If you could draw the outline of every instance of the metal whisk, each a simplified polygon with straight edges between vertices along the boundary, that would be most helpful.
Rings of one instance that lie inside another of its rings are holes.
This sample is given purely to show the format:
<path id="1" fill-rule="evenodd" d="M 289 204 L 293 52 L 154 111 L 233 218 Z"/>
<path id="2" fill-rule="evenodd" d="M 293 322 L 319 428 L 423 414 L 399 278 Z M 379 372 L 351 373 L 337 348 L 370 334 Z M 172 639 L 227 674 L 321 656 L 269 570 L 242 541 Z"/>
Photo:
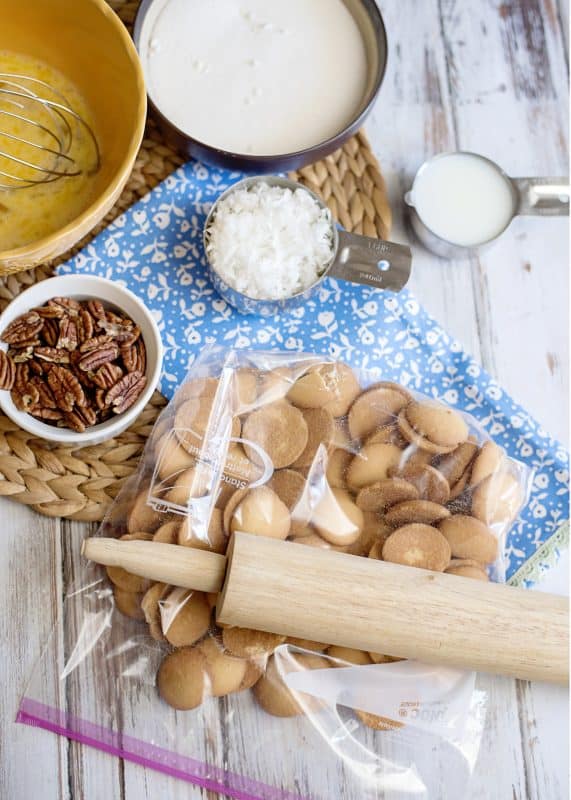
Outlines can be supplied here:
<path id="1" fill-rule="evenodd" d="M 44 81 L 24 75 L 0 72 L 0 189 L 10 190 L 30 187 L 96 172 L 100 165 L 100 150 L 94 131 L 84 118 L 71 107 L 65 97 Z M 74 140 L 85 133 L 88 137 L 90 157 L 87 164 L 80 164 L 72 151 Z"/>

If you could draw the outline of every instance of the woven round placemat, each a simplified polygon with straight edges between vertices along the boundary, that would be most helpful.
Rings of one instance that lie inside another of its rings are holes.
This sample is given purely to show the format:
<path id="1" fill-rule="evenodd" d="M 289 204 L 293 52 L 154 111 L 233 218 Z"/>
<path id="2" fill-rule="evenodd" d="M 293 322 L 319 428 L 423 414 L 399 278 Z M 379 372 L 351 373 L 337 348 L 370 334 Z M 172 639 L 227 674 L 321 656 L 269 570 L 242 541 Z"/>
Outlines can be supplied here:
<path id="1" fill-rule="evenodd" d="M 64 447 L 39 439 L 22 430 L 5 416 L 0 413 L 0 495 L 30 506 L 44 515 L 88 521 L 100 520 L 128 476 L 134 472 L 146 440 L 165 401 L 160 394 L 156 393 L 133 426 L 121 435 L 98 445 L 80 448 Z M 291 175 L 321 196 L 327 203 L 335 217 L 347 230 L 381 238 L 388 238 L 391 226 L 391 213 L 383 177 L 365 135 L 361 131 L 332 155 Z M 155 186 L 182 163 L 182 159 L 165 143 L 153 120 L 149 118 L 144 140 L 128 183 L 114 208 L 96 228 L 64 258 L 69 258 L 117 216 Z M 12 274 L 0 279 L 0 311 L 21 291 L 52 274 L 60 259 L 29 271 Z M 128 27 L 132 24 L 138 3 L 111 0 L 110 4 Z"/>

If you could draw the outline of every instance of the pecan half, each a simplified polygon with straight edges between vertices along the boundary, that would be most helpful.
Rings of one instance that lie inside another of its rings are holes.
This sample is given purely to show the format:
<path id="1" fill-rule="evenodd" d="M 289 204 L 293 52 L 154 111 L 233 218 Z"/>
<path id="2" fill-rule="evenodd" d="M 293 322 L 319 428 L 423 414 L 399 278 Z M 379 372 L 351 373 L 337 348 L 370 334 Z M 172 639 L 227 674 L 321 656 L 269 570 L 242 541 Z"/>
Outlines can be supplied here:
<path id="1" fill-rule="evenodd" d="M 70 364 L 70 353 L 66 350 L 61 350 L 56 347 L 37 347 L 33 350 L 35 357 L 43 361 L 59 364 Z"/>
<path id="2" fill-rule="evenodd" d="M 93 372 L 104 364 L 116 359 L 119 353 L 119 347 L 112 342 L 92 350 L 88 352 L 79 360 L 77 365 L 79 369 L 85 372 Z"/>
<path id="3" fill-rule="evenodd" d="M 79 312 L 77 320 L 77 330 L 79 343 L 81 344 L 89 340 L 93 337 L 94 329 L 94 322 L 92 316 L 86 309 L 82 307 Z"/>
<path id="4" fill-rule="evenodd" d="M 103 305 L 99 300 L 94 299 L 92 300 L 88 300 L 85 305 L 87 310 L 90 314 L 95 322 L 106 319 L 106 314 L 105 309 Z"/>
<path id="5" fill-rule="evenodd" d="M 99 321 L 99 326 L 120 345 L 125 347 L 134 344 L 141 334 L 139 327 L 133 321 L 120 318 L 107 311 L 107 319 Z"/>
<path id="6" fill-rule="evenodd" d="M 35 375 L 30 378 L 29 383 L 37 389 L 38 393 L 38 399 L 37 403 L 38 407 L 50 409 L 56 409 L 57 407 L 54 395 L 48 383 L 40 376 Z"/>
<path id="7" fill-rule="evenodd" d="M 49 306 L 59 308 L 63 312 L 72 316 L 76 315 L 81 307 L 80 303 L 73 298 L 63 297 L 55 297 L 47 301 Z"/>
<path id="8" fill-rule="evenodd" d="M 11 393 L 12 399 L 15 405 L 19 410 L 28 412 L 37 405 L 39 398 L 39 393 L 37 389 L 31 381 L 30 374 L 30 366 L 26 363 L 19 363 L 15 365 L 15 378 Z"/>
<path id="9" fill-rule="evenodd" d="M 104 334 L 104 335 L 95 336 L 86 341 L 82 343 L 79 349 L 81 353 L 86 353 L 99 348 L 112 342 L 112 337 L 108 335 Z"/>
<path id="10" fill-rule="evenodd" d="M 30 347 L 34 347 L 41 344 L 40 338 L 38 336 L 12 343 L 11 347 L 15 349 L 26 349 Z"/>
<path id="11" fill-rule="evenodd" d="M 29 346 L 21 349 L 12 347 L 8 349 L 8 354 L 11 358 L 15 364 L 27 362 L 34 358 L 34 347 Z"/>
<path id="12" fill-rule="evenodd" d="M 15 367 L 15 385 L 22 387 L 27 383 L 30 377 L 30 369 L 28 363 L 17 363 Z"/>
<path id="13" fill-rule="evenodd" d="M 28 412 L 37 405 L 39 398 L 39 394 L 37 388 L 28 382 L 24 384 L 14 384 L 11 392 L 11 396 L 15 406 L 22 411 Z"/>
<path id="14" fill-rule="evenodd" d="M 128 372 L 132 372 L 136 371 L 137 365 L 137 354 L 136 347 L 137 346 L 133 345 L 128 347 L 122 346 L 120 349 L 121 358 L 126 371 Z"/>
<path id="15" fill-rule="evenodd" d="M 106 404 L 106 399 L 107 389 L 98 388 L 95 392 L 95 404 L 98 409 L 102 411 L 109 408 Z"/>
<path id="16" fill-rule="evenodd" d="M 36 312 L 39 316 L 45 320 L 50 319 L 58 319 L 66 313 L 64 309 L 60 306 L 55 306 L 45 305 L 47 306 L 37 307 L 31 310 Z"/>
<path id="17" fill-rule="evenodd" d="M 53 393 L 58 408 L 65 412 L 69 412 L 73 410 L 74 405 L 83 406 L 86 402 L 86 398 L 82 387 L 77 378 L 70 370 L 63 366 L 55 365 L 50 369 L 47 377 L 49 386 Z"/>
<path id="18" fill-rule="evenodd" d="M 14 346 L 24 346 L 30 343 L 42 329 L 44 322 L 37 312 L 31 311 L 19 316 L 8 325 L 0 338 L 5 342 Z"/>
<path id="19" fill-rule="evenodd" d="M 136 369 L 145 375 L 147 363 L 146 358 L 146 347 L 141 337 L 135 344 L 137 352 L 137 365 Z"/>
<path id="20" fill-rule="evenodd" d="M 76 406 L 72 411 L 65 414 L 65 420 L 70 428 L 71 428 L 77 432 L 83 432 L 88 427 L 97 423 L 97 416 L 95 411 L 88 405 L 82 408 Z"/>
<path id="21" fill-rule="evenodd" d="M 7 390 L 11 390 L 15 381 L 16 371 L 16 367 L 12 359 L 9 354 L 2 350 L 0 350 L 0 389 Z"/>
<path id="22" fill-rule="evenodd" d="M 94 373 L 89 374 L 94 385 L 103 389 L 109 389 L 118 382 L 123 375 L 123 371 L 118 365 L 111 363 L 105 363 Z"/>
<path id="23" fill-rule="evenodd" d="M 51 422 L 56 422 L 63 419 L 63 414 L 60 410 L 56 409 L 45 408 L 40 406 L 37 406 L 30 409 L 29 413 L 33 416 L 40 419 Z"/>
<path id="24" fill-rule="evenodd" d="M 132 345 L 128 347 L 122 346 L 120 350 L 122 360 L 127 372 L 132 372 L 137 371 L 144 374 L 146 370 L 146 351 L 142 339 L 139 339 Z"/>
<path id="25" fill-rule="evenodd" d="M 126 375 L 117 382 L 107 393 L 105 399 L 106 405 L 111 405 L 113 409 L 113 413 L 118 414 L 122 413 L 134 404 L 144 389 L 146 382 L 146 377 L 138 372 L 133 372 Z"/>
<path id="26" fill-rule="evenodd" d="M 44 341 L 48 346 L 55 347 L 59 337 L 60 332 L 58 320 L 55 318 L 46 318 L 44 321 L 44 326 L 42 330 L 42 337 Z"/>
<path id="27" fill-rule="evenodd" d="M 79 335 L 77 322 L 77 318 L 66 315 L 59 321 L 59 335 L 56 347 L 72 351 L 78 347 L 79 341 Z"/>

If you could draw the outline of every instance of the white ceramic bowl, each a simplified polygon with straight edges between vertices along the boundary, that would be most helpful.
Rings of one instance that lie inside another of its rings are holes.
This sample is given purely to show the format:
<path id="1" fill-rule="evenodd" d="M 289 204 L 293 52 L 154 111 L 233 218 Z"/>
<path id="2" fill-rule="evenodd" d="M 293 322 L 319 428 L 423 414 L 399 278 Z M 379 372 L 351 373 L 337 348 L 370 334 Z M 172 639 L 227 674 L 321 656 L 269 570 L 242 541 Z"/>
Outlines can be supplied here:
<path id="1" fill-rule="evenodd" d="M 147 383 L 142 394 L 126 412 L 87 429 L 81 433 L 47 424 L 16 408 L 8 391 L 0 391 L 0 409 L 21 428 L 43 439 L 73 446 L 83 446 L 100 442 L 118 435 L 134 422 L 151 397 L 158 383 L 161 370 L 163 350 L 160 334 L 156 323 L 149 310 L 131 291 L 109 280 L 93 276 L 74 275 L 51 278 L 36 284 L 16 297 L 0 316 L 0 334 L 17 317 L 32 308 L 42 305 L 55 296 L 70 297 L 77 300 L 98 299 L 106 306 L 122 311 L 139 326 L 146 348 L 146 371 Z M 0 342 L 0 347 L 7 351 L 8 345 Z"/>

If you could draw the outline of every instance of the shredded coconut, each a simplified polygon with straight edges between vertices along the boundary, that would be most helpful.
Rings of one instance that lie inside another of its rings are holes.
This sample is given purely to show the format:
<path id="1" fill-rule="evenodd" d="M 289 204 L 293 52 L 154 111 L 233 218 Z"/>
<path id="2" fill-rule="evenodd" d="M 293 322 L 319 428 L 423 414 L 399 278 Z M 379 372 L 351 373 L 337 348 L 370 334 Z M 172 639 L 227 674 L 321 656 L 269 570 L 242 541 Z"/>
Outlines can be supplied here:
<path id="1" fill-rule="evenodd" d="M 232 192 L 218 204 L 215 215 L 207 232 L 207 254 L 214 269 L 229 286 L 251 298 L 269 300 L 288 298 L 308 288 L 318 280 L 333 257 L 333 225 L 330 210 L 322 208 L 308 192 L 301 188 L 293 190 L 261 182 L 248 189 L 238 189 Z"/>

